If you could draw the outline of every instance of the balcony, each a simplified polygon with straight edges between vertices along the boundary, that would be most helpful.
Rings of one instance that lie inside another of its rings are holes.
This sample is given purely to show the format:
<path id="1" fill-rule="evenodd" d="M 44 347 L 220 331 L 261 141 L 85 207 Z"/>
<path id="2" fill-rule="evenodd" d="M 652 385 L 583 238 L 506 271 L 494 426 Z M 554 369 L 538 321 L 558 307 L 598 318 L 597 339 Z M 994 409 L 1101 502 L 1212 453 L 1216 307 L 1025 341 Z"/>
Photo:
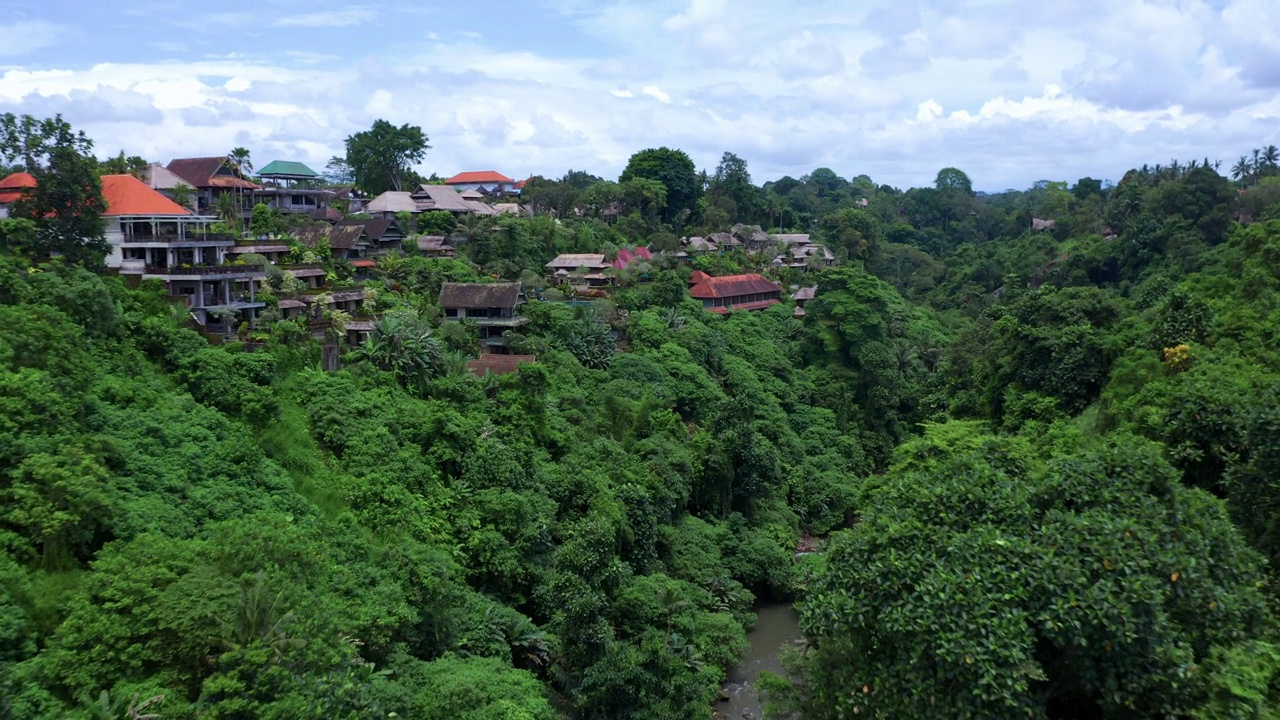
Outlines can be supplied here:
<path id="1" fill-rule="evenodd" d="M 167 279 L 230 279 L 260 276 L 265 277 L 265 266 L 256 265 L 214 265 L 183 267 L 160 266 L 146 265 L 144 275 L 158 276 Z"/>
<path id="2" fill-rule="evenodd" d="M 140 235 L 126 235 L 123 239 L 124 245 L 169 244 L 212 243 L 234 245 L 236 240 L 235 235 L 224 233 L 194 233 L 181 235 L 174 233 L 161 233 L 163 234 Z"/>

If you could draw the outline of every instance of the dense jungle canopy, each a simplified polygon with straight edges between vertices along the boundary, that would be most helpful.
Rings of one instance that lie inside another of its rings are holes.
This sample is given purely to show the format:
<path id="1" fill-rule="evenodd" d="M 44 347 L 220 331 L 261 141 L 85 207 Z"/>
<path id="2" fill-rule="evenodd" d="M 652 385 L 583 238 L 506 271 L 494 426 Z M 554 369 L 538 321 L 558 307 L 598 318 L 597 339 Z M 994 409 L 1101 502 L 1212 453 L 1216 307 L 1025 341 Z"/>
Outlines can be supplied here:
<path id="1" fill-rule="evenodd" d="M 471 718 L 488 720 L 705 718 L 762 599 L 797 600 L 806 638 L 768 694 L 778 718 L 1265 718 L 1280 712 L 1280 651 L 1275 612 L 1280 515 L 1280 174 L 1268 154 L 1230 180 L 1206 160 L 1134 169 L 1113 186 L 1088 178 L 980 195 L 961 169 L 943 168 L 932 186 L 901 190 L 825 169 L 757 185 L 737 155 L 700 174 L 678 149 L 642 150 L 617 183 L 580 172 L 528 181 L 522 200 L 534 214 L 455 220 L 430 213 L 406 221 L 454 242 L 458 258 L 425 257 L 414 243 L 379 260 L 366 284 L 366 310 L 380 318 L 367 344 L 349 348 L 269 309 L 239 342 L 210 345 L 154 280 L 135 284 L 101 268 L 100 204 L 88 142 L 57 125 L 27 127 L 26 144 L 10 122 L 2 155 L 39 177 L 42 194 L 0 220 L 0 718 Z M 476 376 L 465 364 L 480 350 L 474 327 L 441 321 L 441 283 L 520 280 L 531 297 L 510 346 L 538 359 L 511 374 Z M 727 231 L 738 222 L 773 234 L 810 233 L 834 252 L 832 267 L 774 267 L 771 254 L 735 250 L 679 259 L 680 238 Z M 686 292 L 690 273 L 763 272 L 786 288 L 817 287 L 799 315 L 790 299 L 761 312 L 709 313 Z M 617 272 L 610 297 L 569 303 L 543 279 L 543 265 L 559 253 L 616 253 L 639 244 L 655 250 L 653 261 Z M 824 552 L 796 561 L 795 545 L 803 536 L 827 538 Z M 292 242 L 281 220 L 264 213 L 257 230 Z M 344 262 L 312 253 L 336 279 L 353 277 Z M 326 343 L 343 353 L 339 370 L 320 369 Z M 52 192 L 86 209 L 72 218 Z"/>

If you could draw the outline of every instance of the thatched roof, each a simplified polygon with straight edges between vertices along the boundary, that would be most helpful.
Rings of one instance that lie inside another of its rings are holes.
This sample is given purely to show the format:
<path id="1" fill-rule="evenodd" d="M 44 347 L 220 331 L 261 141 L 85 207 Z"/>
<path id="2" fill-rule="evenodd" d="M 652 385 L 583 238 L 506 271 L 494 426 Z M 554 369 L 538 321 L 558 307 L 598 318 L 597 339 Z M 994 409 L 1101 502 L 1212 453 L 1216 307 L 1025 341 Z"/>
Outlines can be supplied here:
<path id="1" fill-rule="evenodd" d="M 339 224 L 334 226 L 329 234 L 329 246 L 336 250 L 348 250 L 359 244 L 362 240 L 368 242 L 364 226 L 360 224 L 347 225 Z"/>
<path id="2" fill-rule="evenodd" d="M 447 282 L 442 285 L 439 304 L 443 308 L 460 308 L 471 309 L 494 308 L 514 308 L 519 302 L 521 291 L 521 283 L 453 283 Z"/>
<path id="3" fill-rule="evenodd" d="M 314 248 L 319 247 L 328 242 L 329 235 L 332 230 L 332 226 L 326 224 L 303 226 L 292 228 L 290 231 L 301 243 L 308 247 Z"/>
<path id="4" fill-rule="evenodd" d="M 596 270 L 608 267 L 604 254 L 561 254 L 544 266 L 550 269 L 563 269 L 572 270 L 582 267 L 592 270 Z"/>
<path id="5" fill-rule="evenodd" d="M 418 205 L 411 196 L 410 192 L 388 191 L 381 194 L 369 202 L 364 211 L 370 213 L 391 213 L 408 212 L 413 213 L 420 212 Z"/>
<path id="6" fill-rule="evenodd" d="M 804 233 L 802 234 L 776 234 L 771 236 L 772 240 L 778 243 L 791 246 L 796 245 L 806 245 L 811 242 L 811 238 L 810 234 Z"/>

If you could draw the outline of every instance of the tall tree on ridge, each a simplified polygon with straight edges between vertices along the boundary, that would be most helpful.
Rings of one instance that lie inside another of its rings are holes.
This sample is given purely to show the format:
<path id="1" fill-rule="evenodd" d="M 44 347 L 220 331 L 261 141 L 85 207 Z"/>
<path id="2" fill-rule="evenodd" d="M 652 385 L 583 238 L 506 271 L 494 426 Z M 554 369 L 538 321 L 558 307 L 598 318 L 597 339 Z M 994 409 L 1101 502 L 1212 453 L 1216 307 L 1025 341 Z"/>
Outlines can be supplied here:
<path id="1" fill-rule="evenodd" d="M 356 133 L 346 138 L 346 161 L 358 187 L 373 196 L 389 190 L 402 191 L 411 171 L 410 166 L 422 161 L 429 147 L 427 136 L 420 127 L 407 124 L 397 127 L 385 120 L 379 119 L 374 122 L 370 130 Z"/>
<path id="2" fill-rule="evenodd" d="M 14 202 L 11 213 L 14 217 L 32 219 L 37 225 L 36 248 L 39 252 L 60 254 L 72 261 L 92 265 L 101 265 L 109 248 L 104 236 L 105 226 L 102 215 L 107 210 L 98 173 L 99 164 L 92 154 L 92 142 L 81 132 L 75 132 L 60 115 L 41 120 L 28 115 L 18 116 L 8 113 L 0 115 L 0 159 L 7 161 L 20 160 L 36 182 L 36 187 Z"/>
<path id="3" fill-rule="evenodd" d="M 253 171 L 253 167 L 249 149 L 242 147 L 235 147 L 228 154 L 225 161 L 227 166 L 243 179 L 245 175 Z M 243 211 L 243 200 L 244 188 L 238 188 L 237 218 L 240 218 Z"/>

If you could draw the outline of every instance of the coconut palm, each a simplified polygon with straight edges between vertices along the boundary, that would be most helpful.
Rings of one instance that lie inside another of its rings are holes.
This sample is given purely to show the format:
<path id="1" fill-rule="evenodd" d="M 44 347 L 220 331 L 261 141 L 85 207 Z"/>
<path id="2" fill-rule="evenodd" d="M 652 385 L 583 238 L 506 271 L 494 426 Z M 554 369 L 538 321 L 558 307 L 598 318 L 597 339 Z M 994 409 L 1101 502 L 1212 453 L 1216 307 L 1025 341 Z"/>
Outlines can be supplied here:
<path id="1" fill-rule="evenodd" d="M 243 179 L 254 170 L 249 149 L 242 147 L 235 147 L 229 152 L 224 161 L 227 167 Z M 243 194 L 244 190 L 242 187 L 238 189 L 240 209 L 243 209 Z"/>
<path id="2" fill-rule="evenodd" d="M 193 208 L 196 196 L 193 188 L 185 183 L 179 183 L 170 190 L 170 195 L 174 202 L 184 207 L 189 209 Z"/>
<path id="3" fill-rule="evenodd" d="M 1270 145 L 1263 149 L 1261 158 L 1266 168 L 1270 171 L 1269 174 L 1274 174 L 1280 165 L 1280 150 L 1274 145 Z"/>
<path id="4" fill-rule="evenodd" d="M 1232 168 L 1231 173 L 1232 179 L 1242 183 L 1246 183 L 1252 172 L 1252 166 L 1248 157 L 1242 156 Z"/>
<path id="5" fill-rule="evenodd" d="M 235 197 L 229 192 L 224 192 L 217 195 L 214 199 L 212 208 L 216 216 L 224 223 L 239 230 L 241 226 L 242 220 L 239 208 L 239 204 Z"/>
<path id="6" fill-rule="evenodd" d="M 398 381 L 407 386 L 412 386 L 437 374 L 441 367 L 442 349 L 440 341 L 433 336 L 432 330 L 424 317 L 410 311 L 401 311 L 387 314 L 376 322 L 367 341 L 354 351 L 354 356 L 392 374 Z"/>

